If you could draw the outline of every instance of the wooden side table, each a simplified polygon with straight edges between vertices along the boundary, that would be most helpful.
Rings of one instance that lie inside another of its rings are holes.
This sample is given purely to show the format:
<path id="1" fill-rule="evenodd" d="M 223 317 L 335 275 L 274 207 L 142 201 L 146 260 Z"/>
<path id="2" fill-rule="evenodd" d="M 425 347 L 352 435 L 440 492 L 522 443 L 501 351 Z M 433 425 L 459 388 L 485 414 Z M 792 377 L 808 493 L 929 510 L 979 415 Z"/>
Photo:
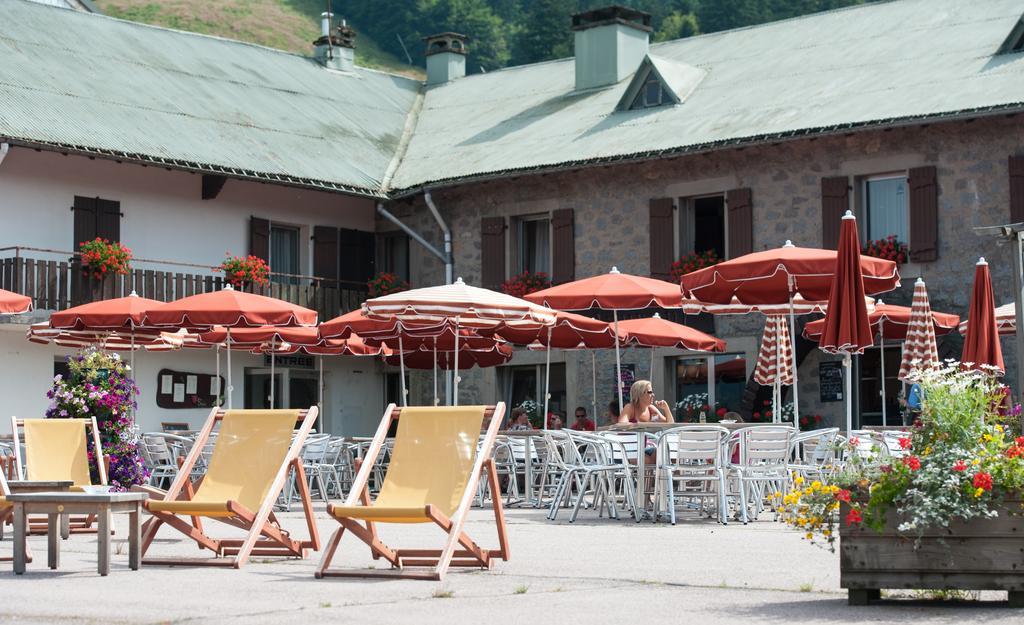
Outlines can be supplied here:
<path id="1" fill-rule="evenodd" d="M 141 504 L 149 496 L 145 493 L 129 492 L 93 493 L 66 492 L 13 493 L 6 498 L 14 507 L 14 552 L 13 569 L 16 574 L 24 574 L 26 567 L 26 551 L 27 515 L 34 513 L 46 514 L 48 518 L 48 565 L 52 570 L 59 567 L 59 516 L 69 514 L 96 514 L 98 521 L 98 573 L 103 576 L 109 575 L 110 566 L 110 514 L 115 513 L 129 513 L 129 565 L 132 570 L 138 570 L 141 561 L 140 540 Z"/>

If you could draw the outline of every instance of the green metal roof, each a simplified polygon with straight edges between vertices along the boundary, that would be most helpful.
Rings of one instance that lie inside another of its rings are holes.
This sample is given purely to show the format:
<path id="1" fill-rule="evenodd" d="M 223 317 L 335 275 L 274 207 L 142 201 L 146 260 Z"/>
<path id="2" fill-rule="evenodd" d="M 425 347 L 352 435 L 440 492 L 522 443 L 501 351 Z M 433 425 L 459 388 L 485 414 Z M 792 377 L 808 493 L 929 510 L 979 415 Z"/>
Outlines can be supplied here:
<path id="1" fill-rule="evenodd" d="M 757 26 L 652 45 L 648 59 L 682 103 L 637 111 L 615 110 L 632 79 L 605 88 L 575 93 L 573 58 L 468 76 L 430 89 L 415 80 L 360 68 L 349 74 L 327 70 L 309 58 L 229 40 L 164 29 L 17 0 L 1 0 L 0 5 L 0 140 L 378 197 L 406 194 L 423 186 L 489 178 L 524 172 L 631 160 L 830 132 L 1024 109 L 1024 53 L 997 53 L 1024 13 L 1020 0 L 900 0 L 863 5 Z"/>
<path id="2" fill-rule="evenodd" d="M 327 70 L 309 58 L 246 43 L 176 31 L 19 0 L 4 0 L 0 9 L 0 136 L 18 142 L 107 155 L 185 168 L 377 196 L 382 195 L 383 178 L 398 149 L 408 115 L 421 87 L 419 81 L 360 68 L 351 74 Z"/>

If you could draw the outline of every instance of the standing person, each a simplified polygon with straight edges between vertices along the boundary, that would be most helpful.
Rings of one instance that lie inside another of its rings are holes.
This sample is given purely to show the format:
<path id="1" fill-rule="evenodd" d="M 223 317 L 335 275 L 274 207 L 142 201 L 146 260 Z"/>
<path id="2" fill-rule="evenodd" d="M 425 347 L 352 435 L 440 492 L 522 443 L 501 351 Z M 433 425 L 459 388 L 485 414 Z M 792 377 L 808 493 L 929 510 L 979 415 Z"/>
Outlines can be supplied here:
<path id="1" fill-rule="evenodd" d="M 623 407 L 623 412 L 619 416 L 618 423 L 671 422 L 671 413 L 667 402 L 656 399 L 651 382 L 647 380 L 638 380 L 630 387 L 630 403 Z"/>
<path id="2" fill-rule="evenodd" d="M 913 425 L 920 417 L 923 407 L 923 391 L 920 385 L 916 382 L 911 385 L 907 394 L 906 404 L 907 410 L 907 416 L 905 426 Z"/>
<path id="3" fill-rule="evenodd" d="M 596 431 L 596 425 L 593 420 L 589 419 L 585 407 L 581 406 L 576 408 L 575 413 L 575 420 L 570 429 L 581 431 Z"/>
<path id="4" fill-rule="evenodd" d="M 619 416 L 620 412 L 619 410 L 618 403 L 615 399 L 608 403 L 608 410 L 606 416 L 608 426 L 609 425 L 613 425 L 619 422 Z"/>

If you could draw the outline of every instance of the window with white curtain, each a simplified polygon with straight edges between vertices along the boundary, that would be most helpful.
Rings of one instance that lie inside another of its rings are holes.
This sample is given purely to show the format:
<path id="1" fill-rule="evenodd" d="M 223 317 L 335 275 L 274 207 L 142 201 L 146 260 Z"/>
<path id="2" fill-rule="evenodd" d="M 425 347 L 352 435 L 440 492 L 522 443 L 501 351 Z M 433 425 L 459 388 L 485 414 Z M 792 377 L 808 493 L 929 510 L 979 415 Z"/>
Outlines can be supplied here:
<path id="1" fill-rule="evenodd" d="M 272 271 L 276 273 L 301 274 L 299 256 L 299 228 L 272 224 L 270 231 L 270 256 L 269 263 Z M 296 279 L 283 276 L 271 276 L 274 281 L 288 284 L 295 283 Z"/>
<path id="2" fill-rule="evenodd" d="M 518 246 L 518 272 L 528 272 L 533 273 L 542 272 L 550 274 L 551 260 L 551 224 L 548 215 L 525 217 L 518 220 L 517 234 Z"/>
<path id="3" fill-rule="evenodd" d="M 879 240 L 894 234 L 902 243 L 909 243 L 909 213 L 907 176 L 902 173 L 866 177 L 863 182 L 863 214 L 866 222 L 865 235 L 866 240 Z"/>

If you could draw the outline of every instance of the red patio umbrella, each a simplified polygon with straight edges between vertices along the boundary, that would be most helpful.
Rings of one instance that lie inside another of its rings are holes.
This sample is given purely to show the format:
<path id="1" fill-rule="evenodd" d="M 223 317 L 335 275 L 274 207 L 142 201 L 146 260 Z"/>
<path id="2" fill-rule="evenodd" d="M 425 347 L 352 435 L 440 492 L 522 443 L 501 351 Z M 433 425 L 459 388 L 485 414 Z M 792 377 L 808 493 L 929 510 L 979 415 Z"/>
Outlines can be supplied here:
<path id="1" fill-rule="evenodd" d="M 15 314 L 20 314 L 28 312 L 32 309 L 32 298 L 6 290 L 0 289 L 0 314 L 8 315 Z"/>
<path id="2" fill-rule="evenodd" d="M 819 348 L 828 353 L 845 355 L 844 362 L 846 370 L 847 433 L 852 429 L 852 403 L 851 354 L 861 354 L 865 348 L 873 345 L 873 338 L 864 297 L 865 293 L 865 281 L 862 276 L 862 263 L 856 220 L 848 210 L 842 219 L 839 237 L 839 244 L 834 272 L 835 277 L 828 300 L 829 304 Z"/>
<path id="3" fill-rule="evenodd" d="M 129 296 L 92 302 L 53 313 L 49 320 L 49 327 L 72 330 L 126 330 L 143 327 L 145 314 L 149 311 L 164 305 L 161 301 L 140 297 L 133 291 Z"/>
<path id="4" fill-rule="evenodd" d="M 171 333 L 152 330 L 138 330 L 135 334 L 130 336 L 123 332 L 109 331 L 75 330 L 51 328 L 47 322 L 32 324 L 26 334 L 26 338 L 31 342 L 44 345 L 52 343 L 63 347 L 78 348 L 97 346 L 109 351 L 133 351 L 144 348 L 148 351 L 167 351 L 182 347 L 184 337 Z"/>
<path id="5" fill-rule="evenodd" d="M 834 280 L 837 261 L 837 251 L 796 247 L 789 240 L 780 248 L 752 253 L 684 275 L 680 283 L 684 294 L 688 298 L 711 304 L 740 304 L 764 306 L 792 304 L 800 298 L 809 302 L 827 301 Z M 859 266 L 863 279 L 862 293 L 873 294 L 889 291 L 900 285 L 896 262 L 870 257 L 862 257 Z M 799 419 L 798 385 L 795 379 L 793 387 L 794 418 Z M 790 306 L 790 336 L 795 334 L 795 309 Z M 794 349 L 794 376 L 797 377 L 796 354 Z"/>
<path id="6" fill-rule="evenodd" d="M 509 345 L 498 345 L 493 349 L 479 350 L 460 348 L 457 360 L 454 351 L 441 351 L 435 352 L 424 349 L 403 353 L 404 366 L 415 369 L 430 369 L 436 366 L 444 370 L 452 370 L 457 366 L 459 370 L 469 369 L 474 366 L 485 367 L 495 366 L 507 363 L 512 358 L 513 350 Z M 398 353 L 385 357 L 385 362 L 393 366 L 399 364 Z"/>
<path id="7" fill-rule="evenodd" d="M 530 301 L 561 310 L 585 310 L 595 308 L 613 311 L 613 327 L 616 337 L 620 337 L 617 311 L 641 309 L 656 306 L 664 308 L 680 308 L 683 302 L 678 287 L 671 283 L 646 277 L 620 273 L 615 266 L 609 273 L 579 280 L 546 289 L 524 296 Z M 623 405 L 623 396 L 621 380 L 621 361 L 619 345 L 616 340 L 615 350 L 617 378 L 616 382 L 620 411 Z"/>
<path id="8" fill-rule="evenodd" d="M 242 327 L 281 326 L 315 326 L 317 321 L 316 311 L 277 299 L 236 290 L 227 284 L 222 290 L 185 297 L 147 311 L 143 319 L 144 325 L 192 330 L 210 329 L 217 325 L 226 327 L 228 395 L 228 409 L 232 407 L 233 390 L 231 364 L 231 329 Z"/>
<path id="9" fill-rule="evenodd" d="M 996 370 L 1000 376 L 1006 373 L 996 324 L 994 298 L 988 264 L 983 257 L 977 261 L 969 311 L 969 325 L 964 341 L 961 363 L 966 367 L 981 370 L 993 375 L 992 367 Z"/>

